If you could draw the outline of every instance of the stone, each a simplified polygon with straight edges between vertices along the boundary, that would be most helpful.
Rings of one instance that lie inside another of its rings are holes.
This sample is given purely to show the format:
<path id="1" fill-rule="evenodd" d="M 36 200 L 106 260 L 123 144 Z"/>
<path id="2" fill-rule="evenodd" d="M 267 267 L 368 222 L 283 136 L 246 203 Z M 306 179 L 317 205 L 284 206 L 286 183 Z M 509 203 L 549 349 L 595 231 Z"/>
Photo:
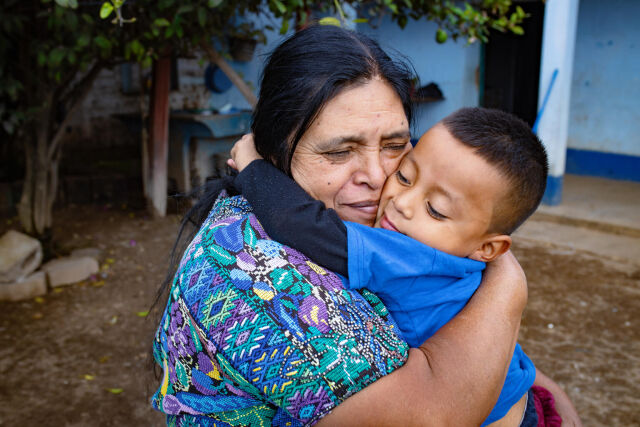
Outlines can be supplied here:
<path id="1" fill-rule="evenodd" d="M 99 269 L 98 261 L 90 257 L 66 257 L 52 260 L 43 265 L 41 269 L 46 273 L 49 283 L 52 288 L 76 283 L 87 279 L 93 274 L 98 273 Z"/>
<path id="2" fill-rule="evenodd" d="M 102 259 L 103 255 L 103 250 L 98 248 L 92 247 L 88 247 L 86 248 L 82 248 L 76 249 L 71 252 L 70 257 L 74 258 L 85 257 L 89 257 L 95 259 L 99 264 Z"/>
<path id="3" fill-rule="evenodd" d="M 8 284 L 0 283 L 0 300 L 5 301 L 18 301 L 32 298 L 44 295 L 47 293 L 47 286 L 45 272 L 38 271 L 18 281 Z"/>
<path id="4" fill-rule="evenodd" d="M 0 239 L 0 283 L 13 283 L 23 279 L 38 268 L 42 260 L 42 248 L 41 244 L 38 240 L 27 235 L 14 230 L 8 230 Z"/>

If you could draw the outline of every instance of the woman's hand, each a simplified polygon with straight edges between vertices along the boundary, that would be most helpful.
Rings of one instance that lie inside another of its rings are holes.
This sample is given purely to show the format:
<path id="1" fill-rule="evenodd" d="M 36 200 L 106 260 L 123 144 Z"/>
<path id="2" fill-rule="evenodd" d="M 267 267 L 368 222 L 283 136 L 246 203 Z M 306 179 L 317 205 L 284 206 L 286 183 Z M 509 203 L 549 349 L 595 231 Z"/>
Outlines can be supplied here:
<path id="1" fill-rule="evenodd" d="M 240 172 L 254 160 L 262 159 L 262 158 L 256 149 L 252 133 L 243 135 L 243 137 L 235 143 L 231 151 L 231 159 L 227 160 L 227 164 Z"/>

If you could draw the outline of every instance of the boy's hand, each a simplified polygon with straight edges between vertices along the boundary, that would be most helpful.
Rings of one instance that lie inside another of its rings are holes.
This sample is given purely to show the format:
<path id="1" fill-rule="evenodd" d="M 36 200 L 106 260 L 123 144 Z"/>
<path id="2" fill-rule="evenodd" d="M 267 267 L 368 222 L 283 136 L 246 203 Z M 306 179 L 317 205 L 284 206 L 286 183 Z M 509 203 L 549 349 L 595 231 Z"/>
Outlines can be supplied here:
<path id="1" fill-rule="evenodd" d="M 227 164 L 240 172 L 254 160 L 263 159 L 257 151 L 254 143 L 253 134 L 249 134 L 245 134 L 241 139 L 236 142 L 231 150 L 231 159 L 227 160 Z"/>

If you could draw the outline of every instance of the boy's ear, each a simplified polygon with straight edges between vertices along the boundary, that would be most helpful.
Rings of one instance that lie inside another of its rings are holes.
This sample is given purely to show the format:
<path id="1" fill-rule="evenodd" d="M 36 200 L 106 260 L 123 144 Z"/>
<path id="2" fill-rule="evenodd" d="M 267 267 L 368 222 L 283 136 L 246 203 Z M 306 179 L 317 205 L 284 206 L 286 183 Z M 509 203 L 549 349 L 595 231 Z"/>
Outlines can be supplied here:
<path id="1" fill-rule="evenodd" d="M 512 243 L 511 236 L 501 234 L 489 237 L 468 257 L 478 261 L 487 262 L 491 262 L 509 250 Z"/>

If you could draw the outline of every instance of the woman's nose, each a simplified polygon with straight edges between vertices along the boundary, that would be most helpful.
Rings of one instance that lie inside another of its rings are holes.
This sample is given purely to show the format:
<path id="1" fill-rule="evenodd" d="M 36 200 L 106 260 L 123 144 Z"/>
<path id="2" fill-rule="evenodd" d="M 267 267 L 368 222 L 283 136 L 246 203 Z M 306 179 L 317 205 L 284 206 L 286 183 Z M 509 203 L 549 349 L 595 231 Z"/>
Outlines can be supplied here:
<path id="1" fill-rule="evenodd" d="M 375 190 L 381 189 L 384 186 L 387 176 L 383 167 L 382 160 L 379 151 L 376 150 L 375 152 L 363 153 L 360 164 L 360 167 L 355 177 L 356 184 L 365 184 Z"/>

